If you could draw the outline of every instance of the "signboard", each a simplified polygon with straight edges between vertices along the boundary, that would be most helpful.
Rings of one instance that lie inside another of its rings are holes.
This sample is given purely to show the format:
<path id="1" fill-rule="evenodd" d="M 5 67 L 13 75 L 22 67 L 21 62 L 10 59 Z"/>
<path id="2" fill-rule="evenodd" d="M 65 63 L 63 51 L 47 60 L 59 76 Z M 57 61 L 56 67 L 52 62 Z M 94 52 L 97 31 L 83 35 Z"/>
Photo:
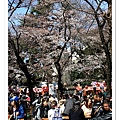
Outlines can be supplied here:
<path id="1" fill-rule="evenodd" d="M 101 82 L 92 82 L 91 84 L 94 88 L 94 86 L 98 87 L 103 86 L 101 87 L 106 87 L 106 85 L 105 81 Z"/>
<path id="2" fill-rule="evenodd" d="M 38 88 L 34 87 L 33 90 L 33 92 L 38 93 L 43 92 L 43 89 L 42 88 Z"/>
<path id="3" fill-rule="evenodd" d="M 54 84 L 49 84 L 49 96 L 51 93 L 51 95 L 55 94 L 54 89 Z"/>

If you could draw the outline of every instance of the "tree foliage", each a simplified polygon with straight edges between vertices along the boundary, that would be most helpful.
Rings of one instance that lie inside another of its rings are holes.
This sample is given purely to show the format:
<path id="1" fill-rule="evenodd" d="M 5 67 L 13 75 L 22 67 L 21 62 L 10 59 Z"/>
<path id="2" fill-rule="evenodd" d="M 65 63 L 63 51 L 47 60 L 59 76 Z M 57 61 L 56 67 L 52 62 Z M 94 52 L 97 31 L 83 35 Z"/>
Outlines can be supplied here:
<path id="1" fill-rule="evenodd" d="M 112 2 L 107 0 L 90 0 L 80 0 L 76 1 L 72 0 L 64 0 L 66 1 L 58 0 L 48 0 L 50 1 L 42 0 L 31 0 L 25 1 L 17 0 L 17 2 L 11 0 L 8 9 L 9 15 L 8 19 L 10 24 L 9 27 L 10 36 L 9 37 L 9 68 L 20 69 L 24 74 L 27 78 L 28 84 L 36 80 L 46 80 L 51 83 L 55 79 L 58 83 L 58 88 L 62 94 L 62 87 L 64 82 L 77 79 L 90 80 L 103 80 L 103 79 L 107 81 L 108 88 L 109 92 L 110 90 L 112 75 L 112 62 L 111 58 L 112 52 L 111 53 L 112 33 L 112 18 Z M 17 20 L 21 23 L 17 25 L 14 22 L 14 13 L 18 8 L 23 6 L 27 8 L 24 16 L 20 16 Z M 65 78 L 66 74 L 70 76 L 66 80 Z M 12 8 L 16 2 L 16 7 Z M 11 77 L 10 72 L 9 73 L 9 77 Z M 17 60 L 17 63 L 14 61 Z M 11 53 L 13 57 L 11 57 Z M 26 69 L 26 71 L 23 70 Z"/>

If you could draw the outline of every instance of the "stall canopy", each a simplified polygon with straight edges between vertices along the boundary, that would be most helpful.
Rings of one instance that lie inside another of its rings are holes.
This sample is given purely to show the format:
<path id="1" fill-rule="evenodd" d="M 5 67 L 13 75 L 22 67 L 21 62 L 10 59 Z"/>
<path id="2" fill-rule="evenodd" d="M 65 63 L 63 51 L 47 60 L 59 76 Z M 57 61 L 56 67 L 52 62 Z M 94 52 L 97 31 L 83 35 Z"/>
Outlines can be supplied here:
<path id="1" fill-rule="evenodd" d="M 93 86 L 86 86 L 86 87 L 82 89 L 86 91 L 91 91 L 92 93 L 93 89 Z M 100 87 L 96 87 L 96 91 L 100 91 Z"/>

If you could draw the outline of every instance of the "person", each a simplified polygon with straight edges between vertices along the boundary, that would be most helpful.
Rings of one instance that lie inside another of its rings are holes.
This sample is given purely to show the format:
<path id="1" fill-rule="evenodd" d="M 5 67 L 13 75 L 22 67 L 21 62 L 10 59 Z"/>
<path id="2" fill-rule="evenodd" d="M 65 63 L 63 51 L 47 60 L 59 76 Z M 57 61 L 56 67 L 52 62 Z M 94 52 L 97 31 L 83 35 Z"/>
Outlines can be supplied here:
<path id="1" fill-rule="evenodd" d="M 48 111 L 50 108 L 48 104 L 49 99 L 48 98 L 44 98 L 43 100 L 42 98 L 42 102 L 40 108 L 40 112 L 41 110 L 40 115 L 41 119 L 44 120 L 46 118 L 48 118 Z"/>
<path id="2" fill-rule="evenodd" d="M 35 95 L 35 99 L 32 103 L 33 107 L 35 104 L 35 107 L 38 101 L 40 102 L 41 100 L 41 97 L 38 93 Z"/>
<path id="3" fill-rule="evenodd" d="M 110 107 L 109 103 L 106 99 L 103 104 L 103 112 L 101 116 L 93 118 L 92 120 L 112 120 L 112 111 Z"/>
<path id="4" fill-rule="evenodd" d="M 58 108 L 59 106 L 63 115 L 63 113 L 65 108 L 64 103 L 66 100 L 62 99 L 60 101 L 59 99 L 58 106 Z"/>
<path id="5" fill-rule="evenodd" d="M 14 96 L 10 99 L 11 105 L 13 108 L 13 113 L 14 114 L 10 115 L 10 120 L 12 119 L 13 120 L 17 120 L 15 119 L 19 120 L 23 120 L 22 119 L 24 120 L 24 114 L 25 112 L 23 106 L 19 104 L 19 98 L 16 96 Z"/>
<path id="6" fill-rule="evenodd" d="M 53 97 L 57 102 L 58 104 L 58 99 L 56 95 L 54 93 Z"/>
<path id="7" fill-rule="evenodd" d="M 76 83 L 76 85 L 74 85 L 77 93 L 80 97 L 81 98 L 83 93 L 82 86 L 79 85 L 81 84 Z"/>
<path id="8" fill-rule="evenodd" d="M 41 98 L 38 93 L 37 95 L 36 93 L 36 98 L 32 103 L 34 109 L 33 109 L 32 113 L 33 115 L 33 119 L 40 119 L 38 120 L 42 119 L 40 117 L 40 108 L 41 102 Z"/>
<path id="9" fill-rule="evenodd" d="M 93 83 L 92 87 L 93 85 L 94 96 L 96 93 L 96 82 L 93 82 Z"/>
<path id="10" fill-rule="evenodd" d="M 72 107 L 73 109 L 73 105 L 74 99 L 71 97 L 74 95 L 70 94 L 69 95 L 69 96 L 65 102 L 64 104 L 65 108 L 63 114 L 63 116 L 69 116 L 69 112 Z"/>
<path id="11" fill-rule="evenodd" d="M 58 105 L 56 100 L 53 100 L 51 104 L 51 108 L 52 109 L 48 110 L 48 120 L 54 120 L 52 119 L 58 116 L 55 116 L 55 112 L 60 111 L 58 112 L 59 116 L 58 117 L 62 120 L 62 113 L 60 108 L 58 108 Z M 58 118 L 57 117 L 57 119 L 58 119 Z"/>
<path id="12" fill-rule="evenodd" d="M 106 89 L 105 89 L 102 91 L 103 101 L 106 99 L 107 93 L 106 94 Z"/>
<path id="13" fill-rule="evenodd" d="M 103 96 L 103 95 L 102 91 L 98 91 L 98 95 L 100 96 L 101 99 Z"/>
<path id="14" fill-rule="evenodd" d="M 80 101 L 76 101 L 75 100 L 74 105 L 72 109 L 70 109 L 69 118 L 69 120 L 85 120 L 84 112 L 83 111 L 80 107 Z"/>
<path id="15" fill-rule="evenodd" d="M 48 104 L 50 108 L 51 106 L 52 101 L 54 101 L 55 100 L 53 96 L 52 96 L 50 93 L 49 98 Z"/>
<path id="16" fill-rule="evenodd" d="M 85 120 L 87 120 L 91 119 L 92 106 L 92 100 L 89 98 L 87 98 L 85 102 L 85 106 L 83 110 L 85 116 Z"/>
<path id="17" fill-rule="evenodd" d="M 41 120 L 40 115 L 40 101 L 37 101 L 35 108 L 33 112 L 33 120 Z"/>
<path id="18" fill-rule="evenodd" d="M 27 108 L 27 103 L 26 98 L 26 94 L 25 90 L 23 91 L 22 89 L 21 92 L 19 95 L 19 100 L 21 103 L 25 108 L 26 110 Z"/>
<path id="19" fill-rule="evenodd" d="M 112 108 L 111 110 L 110 105 L 108 101 L 109 100 L 105 100 L 103 104 L 103 118 L 104 116 L 103 120 L 105 119 L 106 120 L 112 120 Z"/>
<path id="20" fill-rule="evenodd" d="M 24 100 L 23 102 L 20 98 L 19 100 L 19 105 L 22 105 L 24 110 L 24 120 L 27 120 L 27 109 L 24 103 L 26 102 Z"/>
<path id="21" fill-rule="evenodd" d="M 31 98 L 30 97 L 28 92 L 27 91 L 26 96 L 27 107 L 30 107 Z"/>
<path id="22" fill-rule="evenodd" d="M 91 117 L 94 118 L 102 115 L 103 111 L 102 106 L 101 99 L 99 95 L 95 95 L 94 98 L 94 102 L 92 108 Z"/>
<path id="23" fill-rule="evenodd" d="M 107 95 L 105 101 L 106 99 L 109 103 L 111 110 L 112 108 L 112 97 L 109 95 Z"/>
<path id="24" fill-rule="evenodd" d="M 12 105 L 11 107 L 8 103 L 8 120 L 10 120 L 12 116 L 11 117 L 12 113 Z"/>

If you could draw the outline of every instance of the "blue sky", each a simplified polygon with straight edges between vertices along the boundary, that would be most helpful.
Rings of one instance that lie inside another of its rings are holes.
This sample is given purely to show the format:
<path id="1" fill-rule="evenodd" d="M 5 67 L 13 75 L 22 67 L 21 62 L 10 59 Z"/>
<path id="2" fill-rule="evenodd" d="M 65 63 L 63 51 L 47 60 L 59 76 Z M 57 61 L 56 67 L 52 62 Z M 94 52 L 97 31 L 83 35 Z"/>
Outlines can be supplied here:
<path id="1" fill-rule="evenodd" d="M 20 16 L 22 16 L 26 13 L 27 9 L 25 8 L 18 8 L 13 14 L 11 18 L 17 26 L 19 24 L 18 20 L 20 19 L 17 19 L 21 17 Z M 9 26 L 9 21 L 8 24 Z M 8 14 L 9 16 L 9 13 Z M 19 16 L 19 17 L 18 17 L 18 16 Z"/>
<path id="2" fill-rule="evenodd" d="M 11 17 L 16 24 L 17 26 L 19 24 L 18 19 L 19 18 L 21 18 L 21 16 L 24 16 L 28 8 L 26 7 L 19 7 L 21 8 L 17 8 L 13 14 L 12 17 Z M 32 3 L 32 5 L 36 5 L 37 3 L 37 1 L 36 1 Z M 14 8 L 16 5 L 17 4 L 13 4 Z M 29 14 L 30 11 L 30 7 L 28 12 Z M 10 13 L 9 11 L 8 15 L 8 17 Z M 29 4 L 28 2 L 27 4 Z M 25 4 L 25 3 L 24 2 L 24 4 Z M 8 7 L 9 7 L 9 6 L 8 5 Z M 19 16 L 19 17 L 18 18 L 18 16 Z M 16 17 L 17 17 L 17 18 L 16 19 Z"/>

